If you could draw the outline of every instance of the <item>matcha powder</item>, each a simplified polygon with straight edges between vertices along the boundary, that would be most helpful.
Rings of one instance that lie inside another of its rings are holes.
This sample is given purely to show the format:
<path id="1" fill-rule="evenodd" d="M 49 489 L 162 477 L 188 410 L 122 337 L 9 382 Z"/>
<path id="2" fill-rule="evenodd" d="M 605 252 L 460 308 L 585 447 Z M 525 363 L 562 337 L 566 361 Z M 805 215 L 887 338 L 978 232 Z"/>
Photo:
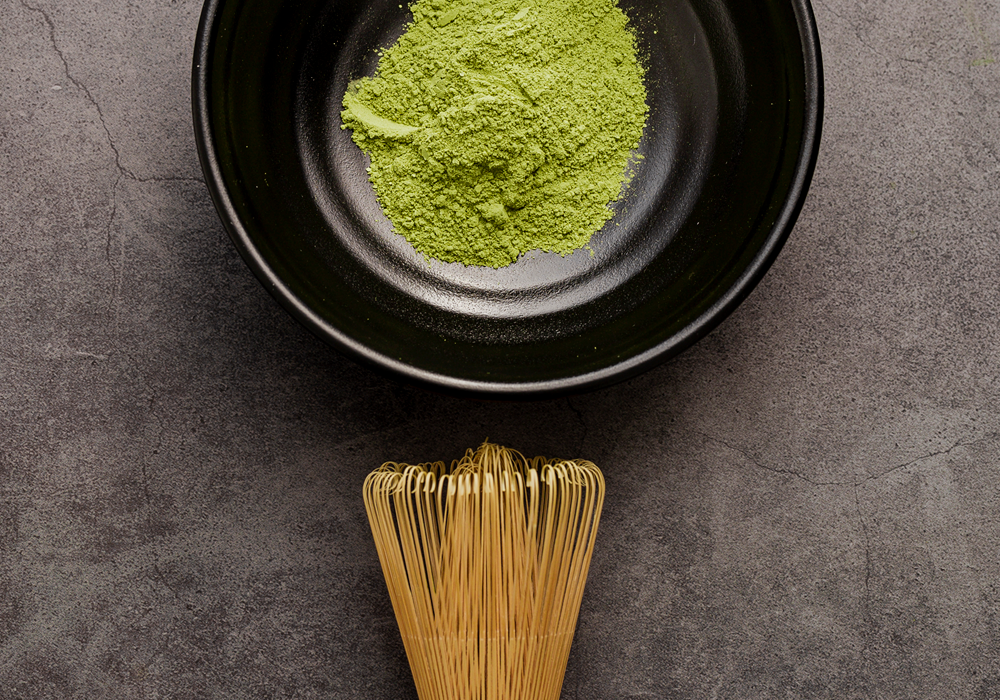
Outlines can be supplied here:
<path id="1" fill-rule="evenodd" d="M 375 76 L 354 81 L 344 96 L 342 118 L 357 145 L 371 156 L 370 178 L 384 213 L 420 254 L 442 261 L 501 268 L 536 248 L 565 255 L 584 246 L 612 215 L 609 205 L 621 195 L 632 153 L 638 144 L 648 112 L 642 69 L 636 57 L 636 38 L 613 0 L 498 0 L 419 0 L 411 6 L 413 21 L 398 42 L 382 54 Z"/>

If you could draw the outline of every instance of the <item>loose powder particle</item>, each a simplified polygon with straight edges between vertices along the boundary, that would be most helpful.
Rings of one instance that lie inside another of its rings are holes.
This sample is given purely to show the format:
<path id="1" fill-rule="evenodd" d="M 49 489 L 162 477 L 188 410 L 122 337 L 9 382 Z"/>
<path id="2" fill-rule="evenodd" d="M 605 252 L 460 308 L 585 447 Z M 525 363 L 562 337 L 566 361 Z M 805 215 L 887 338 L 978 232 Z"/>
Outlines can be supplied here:
<path id="1" fill-rule="evenodd" d="M 643 68 L 637 58 L 635 36 L 614 0 L 540 0 L 533 6 L 522 0 L 419 0 L 410 7 L 414 19 L 400 40 L 382 54 L 375 77 L 353 81 L 344 97 L 342 119 L 356 144 L 371 156 L 370 178 L 381 206 L 395 228 L 425 257 L 476 266 L 505 267 L 527 252 L 538 249 L 566 255 L 584 246 L 612 215 L 610 204 L 620 196 L 648 114 Z"/>

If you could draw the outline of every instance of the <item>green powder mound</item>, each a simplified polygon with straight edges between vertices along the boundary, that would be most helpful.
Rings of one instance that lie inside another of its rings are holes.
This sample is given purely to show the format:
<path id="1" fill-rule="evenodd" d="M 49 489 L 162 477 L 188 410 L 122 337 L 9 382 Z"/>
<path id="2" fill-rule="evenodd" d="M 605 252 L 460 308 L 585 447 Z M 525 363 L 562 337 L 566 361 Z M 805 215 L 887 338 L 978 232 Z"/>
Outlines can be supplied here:
<path id="1" fill-rule="evenodd" d="M 647 118 L 646 93 L 634 35 L 614 0 L 538 0 L 531 6 L 524 0 L 419 0 L 411 6 L 413 21 L 398 42 L 382 54 L 375 77 L 353 81 L 343 101 L 342 119 L 356 144 L 371 156 L 370 178 L 384 213 L 420 254 L 443 261 L 497 268 L 508 266 L 524 253 L 539 249 L 565 255 L 584 246 L 612 215 L 609 205 L 621 195 L 632 153 L 637 146 Z"/>

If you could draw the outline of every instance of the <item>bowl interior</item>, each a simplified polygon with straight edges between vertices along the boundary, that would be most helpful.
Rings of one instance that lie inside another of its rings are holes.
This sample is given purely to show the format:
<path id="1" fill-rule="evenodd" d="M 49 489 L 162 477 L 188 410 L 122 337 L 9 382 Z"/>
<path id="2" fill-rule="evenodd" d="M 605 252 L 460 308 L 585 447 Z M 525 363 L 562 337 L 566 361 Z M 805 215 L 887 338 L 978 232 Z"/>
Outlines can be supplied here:
<path id="1" fill-rule="evenodd" d="M 821 106 L 818 45 L 807 0 L 734 0 L 620 1 L 637 32 L 641 59 L 646 66 L 650 117 L 639 148 L 643 157 L 613 219 L 592 239 L 590 248 L 565 257 L 537 251 L 500 270 L 427 261 L 395 232 L 379 207 L 365 172 L 367 158 L 340 127 L 341 100 L 350 80 L 375 72 L 378 49 L 391 45 L 404 31 L 409 15 L 397 0 L 356 2 L 335 0 L 208 0 L 202 17 L 194 68 L 195 119 L 201 157 L 217 207 L 237 247 L 262 281 L 291 312 L 333 346 L 397 376 L 449 391 L 484 396 L 542 396 L 592 388 L 628 377 L 682 350 L 711 329 L 746 296 L 778 252 L 800 208 L 816 156 Z"/>

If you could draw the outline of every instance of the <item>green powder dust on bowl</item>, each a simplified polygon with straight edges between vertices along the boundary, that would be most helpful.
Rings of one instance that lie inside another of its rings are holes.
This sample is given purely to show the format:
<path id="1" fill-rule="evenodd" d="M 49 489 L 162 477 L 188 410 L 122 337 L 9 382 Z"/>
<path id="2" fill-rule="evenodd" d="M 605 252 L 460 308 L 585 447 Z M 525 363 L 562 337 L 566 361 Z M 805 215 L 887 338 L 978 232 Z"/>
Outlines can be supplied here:
<path id="1" fill-rule="evenodd" d="M 505 267 L 533 249 L 568 254 L 585 246 L 613 215 L 610 204 L 620 198 L 648 113 L 643 69 L 637 57 L 635 35 L 614 0 L 514 0 L 419 0 L 411 6 L 413 20 L 397 43 L 382 53 L 375 76 L 352 81 L 343 100 L 343 128 L 351 128 L 353 141 L 370 156 L 370 178 L 381 207 L 395 228 L 425 257 L 472 266 Z"/>

